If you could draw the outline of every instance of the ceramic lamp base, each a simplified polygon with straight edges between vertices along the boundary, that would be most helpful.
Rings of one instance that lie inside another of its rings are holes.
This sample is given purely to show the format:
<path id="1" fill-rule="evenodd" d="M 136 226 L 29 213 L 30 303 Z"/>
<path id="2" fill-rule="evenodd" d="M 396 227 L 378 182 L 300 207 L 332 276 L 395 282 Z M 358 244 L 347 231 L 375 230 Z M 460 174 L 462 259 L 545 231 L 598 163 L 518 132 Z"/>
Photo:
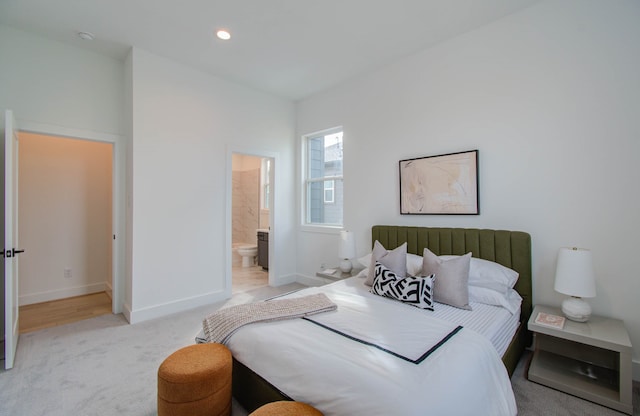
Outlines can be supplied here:
<path id="1" fill-rule="evenodd" d="M 348 259 L 344 259 L 342 260 L 341 260 L 339 268 L 344 273 L 349 273 L 352 269 L 352 264 L 350 260 Z"/>
<path id="2" fill-rule="evenodd" d="M 589 304 L 581 298 L 577 297 L 571 297 L 565 299 L 562 303 L 562 311 L 565 316 L 569 319 L 573 321 L 580 322 L 585 322 L 589 320 L 591 313 L 591 308 Z"/>

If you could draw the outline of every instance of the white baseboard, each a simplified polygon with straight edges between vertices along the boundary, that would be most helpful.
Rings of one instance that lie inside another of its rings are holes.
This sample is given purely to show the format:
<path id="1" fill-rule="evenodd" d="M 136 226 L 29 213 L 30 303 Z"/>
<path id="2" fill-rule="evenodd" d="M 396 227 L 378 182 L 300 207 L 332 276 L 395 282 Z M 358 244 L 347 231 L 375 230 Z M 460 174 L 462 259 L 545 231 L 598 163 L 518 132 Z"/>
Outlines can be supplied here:
<path id="1" fill-rule="evenodd" d="M 123 305 L 123 309 L 122 313 L 125 318 L 130 325 L 131 323 L 131 308 L 129 304 L 125 303 Z"/>
<path id="2" fill-rule="evenodd" d="M 218 291 L 194 297 L 183 299 L 176 301 L 144 308 L 132 310 L 130 306 L 125 304 L 123 314 L 130 324 L 133 324 L 192 309 L 201 306 L 210 305 L 228 298 L 224 291 Z"/>
<path id="3" fill-rule="evenodd" d="M 276 287 L 292 283 L 297 282 L 297 276 L 293 274 L 290 275 L 289 275 L 277 277 L 276 276 L 275 283 L 271 285 Z"/>
<path id="4" fill-rule="evenodd" d="M 21 295 L 19 298 L 19 305 L 21 306 L 44 302 L 67 298 L 106 291 L 106 283 L 98 283 L 82 286 L 61 289 L 43 292 Z"/>

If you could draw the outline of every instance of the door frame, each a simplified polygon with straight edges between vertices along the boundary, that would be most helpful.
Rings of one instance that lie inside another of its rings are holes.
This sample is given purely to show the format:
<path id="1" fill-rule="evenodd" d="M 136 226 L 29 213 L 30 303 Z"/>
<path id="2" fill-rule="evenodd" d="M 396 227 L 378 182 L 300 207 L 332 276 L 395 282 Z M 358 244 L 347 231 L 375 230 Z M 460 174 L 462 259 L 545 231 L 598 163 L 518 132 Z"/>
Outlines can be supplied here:
<path id="1" fill-rule="evenodd" d="M 126 137 L 114 134 L 97 132 L 89 130 L 71 128 L 45 123 L 32 122 L 19 119 L 19 132 L 24 132 L 82 140 L 109 143 L 113 145 L 112 156 L 112 235 L 116 237 L 112 241 L 112 313 L 117 314 L 123 312 L 125 279 L 126 209 L 125 201 L 126 179 L 125 173 L 126 165 Z"/>
<path id="2" fill-rule="evenodd" d="M 275 270 L 277 270 L 277 263 L 276 256 L 273 255 L 277 231 L 275 224 L 276 200 L 275 196 L 277 191 L 276 173 L 280 162 L 278 153 L 271 151 L 232 145 L 227 145 L 226 178 L 226 187 L 225 198 L 226 202 L 225 215 L 225 223 L 226 225 L 225 236 L 226 263 L 225 268 L 225 297 L 232 297 L 232 231 L 233 227 L 232 220 L 232 209 L 233 185 L 232 181 L 233 171 L 233 154 L 237 154 L 262 158 L 268 158 L 272 160 L 270 173 L 269 220 L 269 257 L 268 284 L 275 287 Z"/>

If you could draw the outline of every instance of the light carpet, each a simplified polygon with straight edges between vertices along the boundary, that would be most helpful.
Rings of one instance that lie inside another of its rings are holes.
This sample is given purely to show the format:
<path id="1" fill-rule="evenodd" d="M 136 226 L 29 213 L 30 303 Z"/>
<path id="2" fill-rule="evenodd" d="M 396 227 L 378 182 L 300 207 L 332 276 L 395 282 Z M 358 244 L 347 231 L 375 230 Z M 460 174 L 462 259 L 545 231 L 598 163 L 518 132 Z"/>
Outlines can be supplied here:
<path id="1" fill-rule="evenodd" d="M 11 370 L 0 372 L 0 415 L 42 416 L 102 415 L 153 416 L 157 414 L 157 370 L 161 362 L 170 354 L 181 347 L 192 344 L 201 327 L 203 317 L 221 307 L 256 301 L 300 288 L 298 283 L 277 288 L 268 287 L 234 295 L 230 300 L 213 305 L 201 307 L 167 317 L 131 325 L 120 315 L 108 315 L 21 335 L 15 367 Z M 528 356 L 524 356 L 512 379 L 520 416 L 547 415 L 582 415 L 605 416 L 622 414 L 603 407 L 553 390 L 526 380 L 524 373 Z M 234 402 L 233 416 L 246 416 L 247 412 Z M 634 415 L 638 415 L 638 383 L 634 387 Z"/>

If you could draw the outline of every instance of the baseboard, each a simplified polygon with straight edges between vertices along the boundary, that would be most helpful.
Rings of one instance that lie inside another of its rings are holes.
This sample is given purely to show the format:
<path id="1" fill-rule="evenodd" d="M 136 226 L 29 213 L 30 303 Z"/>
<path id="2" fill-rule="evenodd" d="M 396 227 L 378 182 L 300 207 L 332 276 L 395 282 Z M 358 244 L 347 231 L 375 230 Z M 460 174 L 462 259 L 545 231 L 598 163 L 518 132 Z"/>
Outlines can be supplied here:
<path id="1" fill-rule="evenodd" d="M 113 290 L 111 282 L 110 281 L 106 283 L 105 284 L 105 291 L 109 298 L 113 300 Z"/>
<path id="2" fill-rule="evenodd" d="M 125 318 L 130 325 L 131 323 L 131 308 L 129 304 L 125 303 L 123 305 L 123 309 L 122 313 Z"/>
<path id="3" fill-rule="evenodd" d="M 298 276 L 294 274 L 289 274 L 291 275 L 282 276 L 275 278 L 275 283 L 271 285 L 277 287 L 282 286 L 287 284 L 294 283 L 298 281 Z"/>
<path id="4" fill-rule="evenodd" d="M 640 361 L 633 360 L 632 363 L 632 377 L 634 381 L 636 381 L 640 382 Z"/>
<path id="5" fill-rule="evenodd" d="M 106 290 L 106 283 L 97 283 L 83 286 L 73 287 L 49 291 L 36 293 L 27 294 L 19 296 L 19 306 L 22 306 L 39 303 L 72 297 L 86 295 L 94 293 L 102 292 Z"/>
<path id="6" fill-rule="evenodd" d="M 206 294 L 158 305 L 134 310 L 131 309 L 130 305 L 124 305 L 124 309 L 123 313 L 130 324 L 134 324 L 152 319 L 158 318 L 192 309 L 201 306 L 209 305 L 227 299 L 228 297 L 223 290 Z"/>

